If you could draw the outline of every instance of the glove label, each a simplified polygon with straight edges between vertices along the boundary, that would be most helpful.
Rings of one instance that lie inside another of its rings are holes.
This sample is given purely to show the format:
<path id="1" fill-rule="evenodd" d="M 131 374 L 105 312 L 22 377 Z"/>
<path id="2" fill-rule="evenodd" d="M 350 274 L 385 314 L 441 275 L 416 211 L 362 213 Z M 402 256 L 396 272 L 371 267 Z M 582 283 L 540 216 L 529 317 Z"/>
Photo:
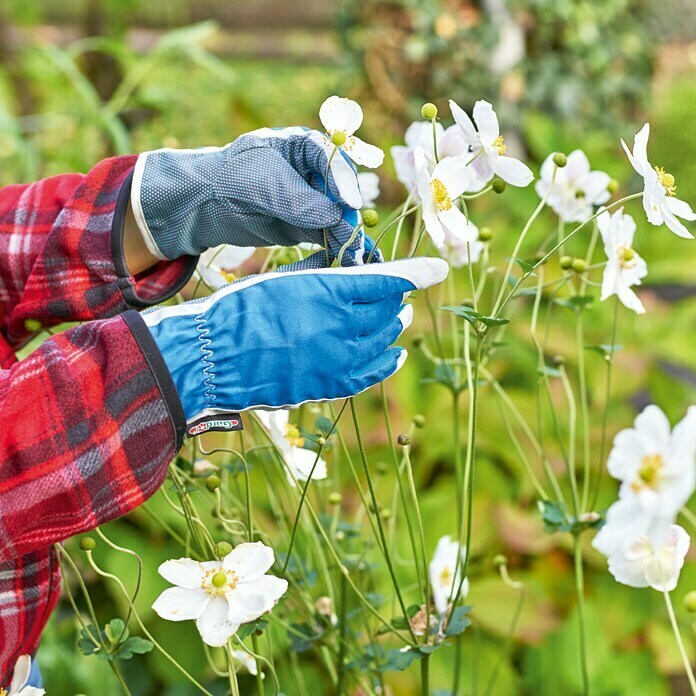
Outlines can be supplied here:
<path id="1" fill-rule="evenodd" d="M 187 437 L 191 438 L 209 432 L 227 432 L 243 430 L 243 422 L 239 413 L 228 413 L 226 414 L 219 414 L 202 417 L 187 425 Z"/>

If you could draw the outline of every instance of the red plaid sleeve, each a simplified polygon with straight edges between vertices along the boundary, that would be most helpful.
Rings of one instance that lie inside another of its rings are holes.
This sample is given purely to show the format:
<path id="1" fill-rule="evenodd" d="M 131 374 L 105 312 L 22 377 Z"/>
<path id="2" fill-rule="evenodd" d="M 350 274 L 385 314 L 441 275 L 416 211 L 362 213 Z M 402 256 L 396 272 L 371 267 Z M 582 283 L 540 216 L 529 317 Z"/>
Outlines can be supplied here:
<path id="1" fill-rule="evenodd" d="M 115 318 L 87 323 L 49 339 L 27 358 L 0 373 L 0 519 L 0 686 L 19 655 L 33 651 L 56 598 L 58 575 L 49 545 L 123 515 L 145 501 L 161 484 L 183 437 L 186 420 L 166 365 L 139 313 L 130 311 Z"/>
<path id="2" fill-rule="evenodd" d="M 135 278 L 128 273 L 123 257 L 123 227 L 130 194 L 131 180 L 136 157 L 126 156 L 103 160 L 86 175 L 69 174 L 50 178 L 28 185 L 6 187 L 0 191 L 0 330 L 11 347 L 19 346 L 35 326 L 49 326 L 68 321 L 81 321 L 111 317 L 130 308 L 140 308 L 156 304 L 172 296 L 187 282 L 195 267 L 195 257 L 184 257 L 172 262 L 161 262 L 147 272 Z"/>

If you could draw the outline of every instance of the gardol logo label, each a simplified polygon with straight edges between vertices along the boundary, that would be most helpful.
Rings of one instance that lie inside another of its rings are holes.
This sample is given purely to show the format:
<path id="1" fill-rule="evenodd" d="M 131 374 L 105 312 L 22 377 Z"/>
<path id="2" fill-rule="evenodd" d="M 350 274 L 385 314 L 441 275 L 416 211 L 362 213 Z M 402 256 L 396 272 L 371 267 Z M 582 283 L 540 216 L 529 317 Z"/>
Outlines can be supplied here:
<path id="1" fill-rule="evenodd" d="M 243 425 L 241 417 L 237 412 L 228 416 L 224 415 L 218 415 L 205 417 L 196 421 L 188 426 L 187 431 L 188 437 L 193 437 L 206 432 L 219 431 L 234 431 L 243 429 Z"/>

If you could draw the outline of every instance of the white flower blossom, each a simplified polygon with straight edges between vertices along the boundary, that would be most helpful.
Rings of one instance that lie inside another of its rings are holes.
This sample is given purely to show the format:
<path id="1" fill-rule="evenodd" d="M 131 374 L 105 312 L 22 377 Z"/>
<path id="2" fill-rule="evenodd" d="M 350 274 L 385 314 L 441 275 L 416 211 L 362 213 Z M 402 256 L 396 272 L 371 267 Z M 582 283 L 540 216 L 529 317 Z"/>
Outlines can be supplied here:
<path id="1" fill-rule="evenodd" d="M 382 163 L 384 158 L 384 153 L 380 148 L 366 143 L 354 135 L 361 125 L 363 120 L 363 113 L 359 104 L 352 100 L 334 95 L 325 100 L 320 108 L 319 115 L 320 120 L 326 132 L 324 140 L 324 146 L 329 157 L 336 147 L 334 135 L 338 134 L 345 139 L 339 149 L 357 164 L 371 168 L 379 167 Z"/>
<path id="2" fill-rule="evenodd" d="M 43 696 L 46 691 L 42 688 L 27 686 L 31 671 L 31 657 L 28 655 L 23 655 L 18 658 L 15 666 L 11 683 L 9 688 L 9 692 L 0 686 L 0 696 Z"/>
<path id="3" fill-rule="evenodd" d="M 357 174 L 359 186 L 363 201 L 363 207 L 369 208 L 373 208 L 380 194 L 380 183 L 379 176 L 372 172 L 361 172 Z"/>
<path id="4" fill-rule="evenodd" d="M 173 621 L 195 620 L 200 634 L 205 643 L 214 647 L 224 646 L 232 635 L 236 633 L 241 624 L 252 622 L 271 609 L 288 588 L 288 581 L 266 574 L 274 562 L 274 551 L 260 542 L 239 544 L 221 561 L 198 562 L 187 558 L 167 561 L 158 568 L 160 575 L 175 586 L 164 591 L 151 607 L 161 618 Z"/>
<path id="5" fill-rule="evenodd" d="M 425 155 L 422 148 L 416 148 L 415 153 L 418 192 L 421 199 L 423 220 L 426 230 L 437 248 L 443 248 L 447 234 L 454 238 L 466 241 L 475 241 L 476 233 L 465 216 L 455 204 L 456 199 L 463 193 L 470 181 L 470 171 L 464 158 L 460 157 L 449 157 L 442 160 L 429 172 Z"/>
<path id="6" fill-rule="evenodd" d="M 669 422 L 659 406 L 649 405 L 635 420 L 633 428 L 625 429 L 616 435 L 607 465 L 610 475 L 621 481 L 619 500 L 610 507 L 605 524 L 594 539 L 593 546 L 608 557 L 626 543 L 648 534 L 654 544 L 659 544 L 665 537 L 678 512 L 692 495 L 696 486 L 696 407 L 690 407 L 685 417 L 671 431 Z"/>
<path id="7" fill-rule="evenodd" d="M 457 125 L 460 129 L 465 142 L 471 147 L 473 160 L 472 165 L 478 179 L 488 182 L 495 174 L 511 185 L 523 187 L 532 182 L 534 177 L 530 169 L 522 161 L 504 155 L 507 148 L 501 135 L 497 116 L 490 103 L 482 100 L 476 102 L 473 111 L 473 123 L 468 114 L 450 99 L 450 108 Z"/>
<path id="8" fill-rule="evenodd" d="M 430 172 L 436 163 L 434 148 L 434 139 L 432 123 L 427 121 L 416 121 L 409 126 L 405 133 L 405 146 L 392 146 L 391 153 L 395 168 L 397 178 L 411 194 L 417 197 L 417 173 L 415 161 L 415 149 L 421 147 Z M 435 126 L 435 132 L 439 143 L 445 132 L 443 127 L 438 121 Z"/>
<path id="9" fill-rule="evenodd" d="M 683 528 L 677 525 L 671 525 L 663 542 L 656 544 L 646 534 L 631 542 L 621 546 L 608 557 L 608 569 L 618 582 L 633 587 L 649 587 L 662 592 L 671 591 L 676 588 L 680 572 L 690 545 L 690 537 Z"/>
<path id="10" fill-rule="evenodd" d="M 444 536 L 438 541 L 435 552 L 429 566 L 429 578 L 436 610 L 441 614 L 447 610 L 451 596 L 453 597 L 458 588 L 465 551 L 458 542 L 451 540 L 450 536 Z M 460 597 L 465 597 L 469 590 L 469 583 L 468 578 L 464 578 Z"/>
<path id="11" fill-rule="evenodd" d="M 602 281 L 601 300 L 603 301 L 613 295 L 617 295 L 620 301 L 628 308 L 640 314 L 645 312 L 644 306 L 631 287 L 641 284 L 641 280 L 647 275 L 647 265 L 643 258 L 632 248 L 636 226 L 635 222 L 631 216 L 623 213 L 623 208 L 612 214 L 606 211 L 597 217 L 597 224 L 602 237 L 607 260 Z"/>
<path id="12" fill-rule="evenodd" d="M 611 196 L 608 187 L 611 180 L 607 173 L 600 171 L 591 171 L 589 162 L 584 152 L 578 149 L 567 155 L 567 165 L 562 168 L 556 168 L 553 162 L 554 154 L 549 155 L 541 166 L 540 177 L 535 187 L 540 199 L 548 194 L 547 203 L 559 216 L 565 222 L 586 222 L 594 213 L 593 207 L 607 202 Z M 552 183 L 554 168 L 556 173 Z"/>
<path id="13" fill-rule="evenodd" d="M 286 475 L 290 484 L 295 487 L 295 481 L 308 481 L 311 473 L 312 480 L 322 480 L 327 478 L 327 469 L 326 462 L 321 458 L 317 459 L 317 453 L 304 448 L 305 441 L 297 427 L 289 422 L 289 410 L 262 411 L 260 410 L 255 412 L 259 419 L 267 429 L 272 440 L 282 455 L 286 466 Z"/>
<path id="14" fill-rule="evenodd" d="M 647 145 L 650 131 L 650 127 L 647 122 L 642 129 L 635 135 L 632 153 L 625 142 L 621 140 L 622 145 L 634 169 L 644 180 L 643 205 L 648 221 L 655 226 L 665 225 L 678 236 L 690 239 L 694 237 L 678 219 L 679 218 L 690 221 L 696 220 L 696 215 L 687 203 L 676 198 L 676 186 L 674 176 L 668 173 L 661 167 L 653 167 L 647 159 Z"/>
<path id="15" fill-rule="evenodd" d="M 231 245 L 221 245 L 205 251 L 200 257 L 196 269 L 198 275 L 211 289 L 216 290 L 236 280 L 238 276 L 234 273 L 257 251 L 252 247 L 238 247 Z"/>
<path id="16" fill-rule="evenodd" d="M 256 660 L 244 650 L 232 649 L 230 651 L 230 655 L 233 660 L 238 663 L 252 676 L 256 676 L 258 673 Z M 266 678 L 262 671 L 261 678 Z"/>
<path id="17" fill-rule="evenodd" d="M 444 246 L 439 250 L 442 257 L 446 259 L 451 267 L 458 268 L 474 263 L 478 262 L 485 245 L 478 239 L 479 233 L 479 229 L 473 222 L 469 221 L 469 230 L 474 237 L 473 241 L 468 241 L 457 238 L 446 232 L 444 242 Z"/>

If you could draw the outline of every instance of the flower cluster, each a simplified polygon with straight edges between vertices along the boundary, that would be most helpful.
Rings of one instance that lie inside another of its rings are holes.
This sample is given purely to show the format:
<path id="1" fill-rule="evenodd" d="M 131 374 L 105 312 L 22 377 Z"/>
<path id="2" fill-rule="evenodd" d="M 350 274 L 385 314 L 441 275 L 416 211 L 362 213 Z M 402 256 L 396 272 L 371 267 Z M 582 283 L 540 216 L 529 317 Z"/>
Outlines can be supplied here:
<path id="1" fill-rule="evenodd" d="M 609 473 L 621 482 L 618 499 L 608 510 L 605 524 L 592 542 L 596 549 L 608 557 L 609 570 L 618 582 L 636 587 L 651 587 L 662 592 L 675 589 L 690 541 L 687 533 L 675 523 L 676 517 L 696 488 L 696 407 L 690 407 L 685 418 L 672 429 L 664 413 L 656 406 L 650 405 L 636 419 L 633 427 L 617 433 L 607 466 Z"/>

